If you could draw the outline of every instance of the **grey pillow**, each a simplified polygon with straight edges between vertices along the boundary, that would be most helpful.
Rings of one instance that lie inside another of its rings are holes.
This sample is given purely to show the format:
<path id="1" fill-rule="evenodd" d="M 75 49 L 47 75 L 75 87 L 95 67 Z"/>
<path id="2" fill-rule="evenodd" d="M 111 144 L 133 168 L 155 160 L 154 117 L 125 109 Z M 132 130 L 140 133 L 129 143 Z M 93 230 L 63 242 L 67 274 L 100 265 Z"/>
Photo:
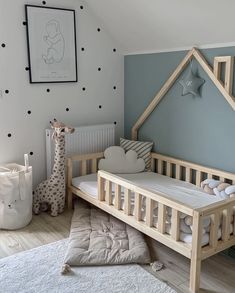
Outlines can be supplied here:
<path id="1" fill-rule="evenodd" d="M 145 162 L 145 171 L 147 171 L 151 170 L 151 151 L 153 146 L 153 142 L 149 142 L 135 141 L 122 138 L 120 138 L 120 146 L 126 151 L 133 150 L 137 152 L 138 158 L 143 158 Z"/>

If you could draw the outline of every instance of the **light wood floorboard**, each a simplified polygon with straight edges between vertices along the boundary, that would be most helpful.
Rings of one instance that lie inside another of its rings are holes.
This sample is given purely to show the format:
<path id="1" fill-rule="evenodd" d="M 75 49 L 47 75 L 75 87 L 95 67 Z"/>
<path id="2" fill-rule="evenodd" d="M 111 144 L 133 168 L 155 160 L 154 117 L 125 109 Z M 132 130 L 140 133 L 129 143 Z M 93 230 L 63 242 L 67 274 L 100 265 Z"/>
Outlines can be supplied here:
<path id="1" fill-rule="evenodd" d="M 63 239 L 69 236 L 70 225 L 72 213 L 70 211 L 66 211 L 62 214 L 55 218 L 45 213 L 38 216 L 33 216 L 32 222 L 26 228 L 16 231 L 0 231 L 0 258 L 1 258 L 26 250 Z M 149 266 L 143 267 L 158 278 L 166 282 L 173 287 L 180 293 L 189 293 L 188 287 L 189 277 L 189 260 L 163 245 L 148 238 L 148 242 L 151 248 L 153 256 L 157 256 L 159 260 L 163 262 L 165 266 L 165 269 L 156 273 L 151 270 Z M 224 255 L 218 254 L 202 262 L 201 287 L 200 293 L 235 293 L 235 260 Z"/>
<path id="2" fill-rule="evenodd" d="M 32 222 L 29 225 L 22 229 L 14 231 L 8 231 L 0 230 L 0 258 L 4 257 L 26 250 L 46 244 L 60 240 L 68 237 L 69 235 L 72 212 L 66 211 L 57 217 L 52 217 L 46 213 L 43 213 L 37 216 L 33 216 Z"/>

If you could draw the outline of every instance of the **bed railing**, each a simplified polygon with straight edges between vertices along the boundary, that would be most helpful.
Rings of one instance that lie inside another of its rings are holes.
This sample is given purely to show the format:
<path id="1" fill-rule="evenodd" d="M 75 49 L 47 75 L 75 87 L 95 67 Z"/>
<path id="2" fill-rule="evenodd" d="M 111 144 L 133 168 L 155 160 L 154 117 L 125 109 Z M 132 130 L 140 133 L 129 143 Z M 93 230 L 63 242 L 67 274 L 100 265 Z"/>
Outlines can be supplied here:
<path id="1" fill-rule="evenodd" d="M 227 182 L 231 184 L 235 184 L 235 174 L 219 170 L 213 168 L 205 167 L 200 165 L 185 161 L 166 156 L 156 153 L 151 153 L 152 160 L 151 165 L 152 171 L 169 177 L 174 178 L 195 184 L 196 186 L 200 186 L 201 182 L 207 178 L 213 178 L 219 180 L 223 182 Z"/>
<path id="2" fill-rule="evenodd" d="M 175 249 L 182 254 L 190 258 L 192 246 L 180 241 L 180 214 L 183 213 L 189 216 L 194 216 L 195 211 L 190 207 L 174 200 L 168 198 L 159 192 L 154 192 L 136 185 L 129 181 L 104 171 L 98 171 L 98 200 L 104 203 L 118 211 L 120 220 L 120 211 L 123 215 L 123 220 L 133 226 L 134 222 L 138 224 L 137 230 L 140 223 L 143 230 L 143 232 L 156 239 L 156 235 L 161 238 L 161 242 L 169 246 L 169 247 L 174 246 Z M 167 209 L 171 209 L 171 229 L 167 231 Z M 153 210 L 157 207 L 158 209 L 157 222 L 154 222 Z M 142 217 L 142 203 L 145 197 L 145 218 Z M 175 239 L 175 243 L 171 241 Z"/>
<path id="3" fill-rule="evenodd" d="M 214 254 L 232 246 L 235 245 L 235 196 L 224 201 L 215 203 L 203 208 L 199 209 L 198 210 L 202 218 L 209 217 L 211 221 L 209 235 L 209 245 L 202 248 L 202 259 L 207 258 Z"/>
<path id="4" fill-rule="evenodd" d="M 66 161 L 67 169 L 67 205 L 70 210 L 72 207 L 72 182 L 74 166 L 74 162 L 79 162 L 79 171 L 77 175 L 82 176 L 92 173 L 96 173 L 98 169 L 98 162 L 102 157 L 103 159 L 103 152 L 99 152 L 101 153 L 84 154 L 80 155 L 74 155 L 68 156 Z"/>

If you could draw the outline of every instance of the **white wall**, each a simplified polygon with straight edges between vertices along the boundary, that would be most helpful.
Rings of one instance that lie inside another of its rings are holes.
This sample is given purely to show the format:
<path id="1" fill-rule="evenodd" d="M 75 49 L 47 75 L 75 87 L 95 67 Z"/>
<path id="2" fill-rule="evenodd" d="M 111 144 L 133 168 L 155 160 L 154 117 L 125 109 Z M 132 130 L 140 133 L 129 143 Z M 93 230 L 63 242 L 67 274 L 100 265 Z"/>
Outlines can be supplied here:
<path id="1" fill-rule="evenodd" d="M 106 33 L 104 28 L 85 4 L 77 0 L 47 0 L 46 6 L 62 7 L 76 10 L 77 30 L 78 70 L 78 83 L 66 84 L 29 84 L 29 72 L 24 69 L 28 66 L 26 35 L 26 27 L 22 24 L 25 19 L 24 6 L 28 2 L 21 0 L 0 0 L 0 163 L 13 162 L 23 163 L 23 153 L 34 152 L 29 161 L 33 165 L 34 179 L 34 185 L 46 177 L 45 134 L 45 129 L 49 127 L 49 121 L 55 117 L 60 120 L 73 126 L 88 125 L 104 123 L 117 122 L 117 138 L 123 134 L 123 114 L 124 110 L 123 79 L 123 58 L 111 37 Z M 42 1 L 31 0 L 29 4 L 42 5 Z M 6 45 L 4 49 L 1 45 L 2 43 Z M 80 51 L 83 46 L 86 51 Z M 4 90 L 10 90 L 7 95 Z M 9 132 L 12 137 L 7 137 Z M 102 30 L 98 33 L 97 28 Z M 50 93 L 46 92 L 49 87 Z M 83 9 L 79 8 L 83 4 Z M 112 51 L 116 47 L 116 52 Z M 116 85 L 116 90 L 112 89 Z M 85 87 L 85 92 L 81 89 Z M 99 105 L 103 106 L 99 110 Z M 26 113 L 31 110 L 31 114 Z M 98 71 L 99 66 L 102 70 Z"/>
<path id="2" fill-rule="evenodd" d="M 101 18 L 112 35 L 120 44 L 125 54 L 153 53 L 154 52 L 190 50 L 192 47 L 205 48 L 209 48 L 235 46 L 234 30 L 233 23 L 235 7 L 235 0 L 189 0 L 149 0 L 145 1 L 141 0 L 96 0 L 85 0 L 93 10 L 95 14 Z"/>

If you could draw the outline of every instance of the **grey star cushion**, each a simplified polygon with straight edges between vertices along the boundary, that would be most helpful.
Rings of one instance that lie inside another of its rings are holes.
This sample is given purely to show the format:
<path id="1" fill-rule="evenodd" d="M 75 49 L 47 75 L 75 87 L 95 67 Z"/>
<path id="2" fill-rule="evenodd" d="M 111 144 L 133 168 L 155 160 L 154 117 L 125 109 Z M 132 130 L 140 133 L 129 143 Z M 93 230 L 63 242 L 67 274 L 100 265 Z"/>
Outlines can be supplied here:
<path id="1" fill-rule="evenodd" d="M 192 71 L 191 69 L 184 79 L 180 80 L 179 82 L 182 86 L 183 87 L 183 91 L 182 96 L 184 96 L 190 94 L 194 95 L 195 96 L 199 95 L 199 88 L 204 84 L 205 80 L 201 78 L 196 76 Z"/>
<path id="2" fill-rule="evenodd" d="M 63 263 L 73 266 L 92 265 L 121 264 L 135 263 L 144 264 L 150 264 L 150 257 L 149 250 L 142 234 L 138 231 L 99 209 L 81 200 L 79 200 L 75 207 L 74 214 L 72 220 L 68 249 Z"/>

